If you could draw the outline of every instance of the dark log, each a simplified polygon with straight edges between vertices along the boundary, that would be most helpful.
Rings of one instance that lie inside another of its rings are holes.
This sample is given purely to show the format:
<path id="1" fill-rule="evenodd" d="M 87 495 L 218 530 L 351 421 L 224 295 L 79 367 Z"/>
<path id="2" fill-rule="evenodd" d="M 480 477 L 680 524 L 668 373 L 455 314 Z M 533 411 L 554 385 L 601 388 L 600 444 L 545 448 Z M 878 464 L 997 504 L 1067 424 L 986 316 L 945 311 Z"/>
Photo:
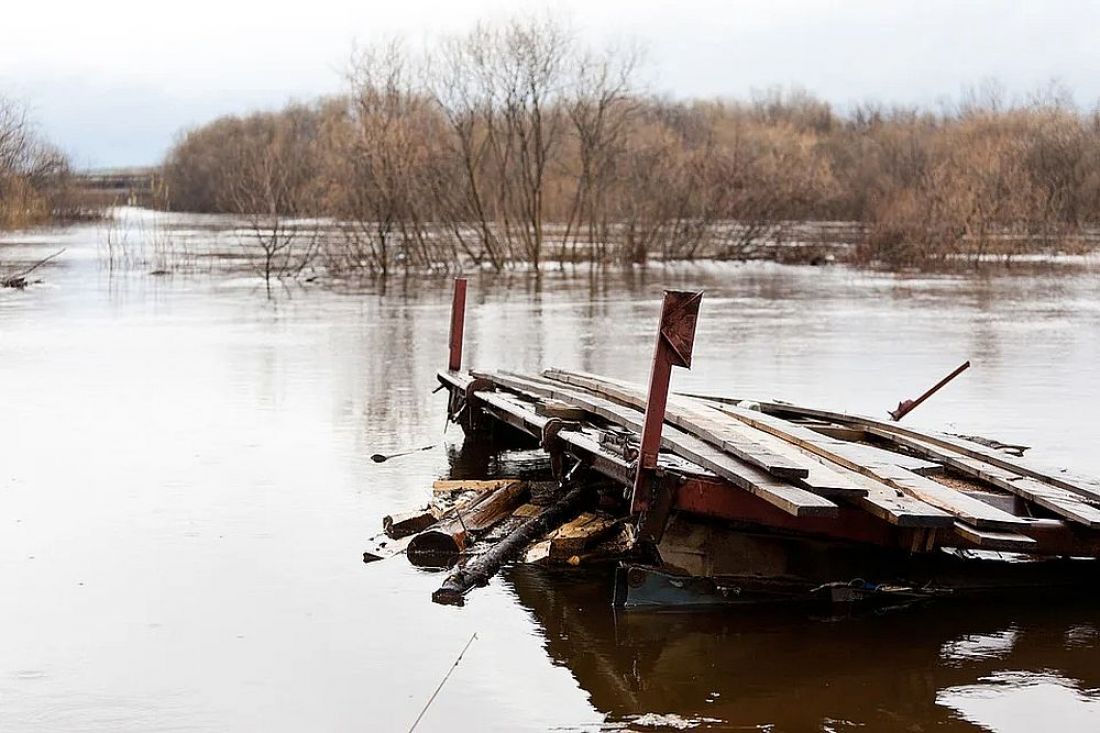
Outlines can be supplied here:
<path id="1" fill-rule="evenodd" d="M 517 555 L 532 542 L 559 527 L 578 513 L 586 500 L 590 499 L 590 488 L 586 485 L 579 485 L 570 490 L 560 499 L 523 524 L 498 543 L 460 568 L 456 569 L 432 595 L 433 602 L 450 605 L 463 605 L 465 595 L 475 587 L 486 585 L 491 577 L 507 562 Z"/>
<path id="2" fill-rule="evenodd" d="M 450 567 L 467 547 L 473 533 L 485 531 L 510 514 L 526 497 L 528 487 L 522 482 L 516 481 L 479 496 L 468 507 L 456 507 L 446 514 L 439 522 L 416 535 L 408 545 L 407 556 L 414 565 L 430 567 Z"/>

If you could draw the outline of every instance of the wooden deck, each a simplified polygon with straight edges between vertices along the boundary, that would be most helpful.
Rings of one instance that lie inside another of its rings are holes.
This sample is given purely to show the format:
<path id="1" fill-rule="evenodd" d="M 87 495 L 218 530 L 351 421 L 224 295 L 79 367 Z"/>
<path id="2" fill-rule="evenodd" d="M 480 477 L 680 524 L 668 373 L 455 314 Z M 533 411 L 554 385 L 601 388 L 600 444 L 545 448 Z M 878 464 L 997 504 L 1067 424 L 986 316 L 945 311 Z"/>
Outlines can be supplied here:
<path id="1" fill-rule="evenodd" d="M 669 396 L 659 466 L 670 509 L 753 524 L 772 529 L 928 552 L 944 547 L 1003 550 L 1042 555 L 1100 556 L 1100 495 L 1089 481 L 1073 482 L 982 445 L 941 434 L 925 434 L 871 418 L 768 403 L 746 410 L 734 398 Z M 625 493 L 633 484 L 638 438 L 644 424 L 646 395 L 642 386 L 563 369 L 549 369 L 538 375 L 476 370 L 469 374 L 443 371 L 438 380 L 452 392 L 452 404 L 463 405 L 470 431 L 492 429 L 486 420 L 510 426 L 542 441 L 551 425 L 558 451 L 622 484 Z M 582 410 L 586 419 L 565 421 L 544 415 L 543 405 L 550 401 Z M 628 432 L 628 451 L 612 450 L 603 435 L 611 430 L 619 444 L 624 430 Z M 850 434 L 868 436 L 868 443 L 832 437 L 852 427 Z M 659 528 L 650 539 L 660 540 Z"/>
<path id="2" fill-rule="evenodd" d="M 690 366 L 701 293 L 667 292 L 648 386 L 556 367 L 533 373 L 461 368 L 466 283 L 456 282 L 448 365 L 437 377 L 448 394 L 448 418 L 463 428 L 468 442 L 493 444 L 502 433 L 522 437 L 547 457 L 552 480 L 539 498 L 527 484 L 508 482 L 452 502 L 389 518 L 388 535 L 417 532 L 408 542 L 409 559 L 443 552 L 447 563 L 460 563 L 432 598 L 458 604 L 471 588 L 484 584 L 503 563 L 519 558 L 580 564 L 596 557 L 621 561 L 619 578 L 645 596 L 640 603 L 684 597 L 683 588 L 767 588 L 787 598 L 826 588 L 835 596 L 864 595 L 886 585 L 911 595 L 929 594 L 944 576 L 954 588 L 1016 587 L 1046 577 L 1037 562 L 1063 578 L 1067 558 L 1100 558 L 1100 482 L 1038 467 L 1020 456 L 1019 445 L 998 449 L 998 441 L 914 430 L 889 421 L 776 402 L 743 401 L 736 397 L 669 393 L 671 368 Z M 1071 564 L 1082 585 L 1091 585 L 1100 563 Z M 946 383 L 946 379 L 917 400 L 904 403 L 909 411 Z M 990 558 L 1010 568 L 991 572 Z M 919 588 L 897 585 L 921 577 Z"/>

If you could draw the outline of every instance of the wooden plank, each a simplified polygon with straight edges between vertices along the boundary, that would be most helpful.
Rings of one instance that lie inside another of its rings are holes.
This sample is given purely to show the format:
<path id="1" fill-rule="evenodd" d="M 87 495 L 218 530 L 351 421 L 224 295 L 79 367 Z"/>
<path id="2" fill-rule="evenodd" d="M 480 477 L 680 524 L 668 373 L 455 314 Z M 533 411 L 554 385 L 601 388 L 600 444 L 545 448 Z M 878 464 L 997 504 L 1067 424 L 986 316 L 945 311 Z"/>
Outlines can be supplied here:
<path id="1" fill-rule="evenodd" d="M 434 493 L 441 494 L 463 491 L 473 491 L 482 492 L 492 490 L 518 482 L 518 478 L 507 478 L 503 479 L 481 480 L 466 479 L 440 480 L 434 481 L 432 487 Z"/>
<path id="2" fill-rule="evenodd" d="M 958 521 L 955 525 L 955 533 L 969 544 L 980 549 L 998 551 L 1023 552 L 1034 552 L 1039 545 L 1036 541 L 1028 537 L 1012 532 L 998 532 L 979 529 Z"/>
<path id="3" fill-rule="evenodd" d="M 923 476 L 943 474 L 945 469 L 942 464 L 916 457 L 887 450 L 871 445 L 852 442 L 835 438 L 830 438 L 839 442 L 829 444 L 843 452 L 849 459 L 869 464 L 892 464 Z"/>
<path id="4" fill-rule="evenodd" d="M 600 395 L 640 409 L 644 407 L 646 396 L 641 386 L 609 378 L 557 369 L 548 369 L 545 373 L 550 379 L 590 390 Z M 821 434 L 819 439 L 827 442 L 853 461 L 860 463 L 891 463 L 924 475 L 943 472 L 943 466 L 920 458 L 892 453 L 873 446 L 853 443 Z M 704 401 L 680 395 L 672 395 L 669 400 L 668 421 L 692 432 L 690 424 L 713 420 L 705 414 L 722 411 Z M 739 426 L 736 418 L 723 421 L 724 429 L 741 434 L 746 440 L 760 442 L 771 450 L 779 452 L 774 442 L 767 442 L 771 433 L 743 424 Z M 801 431 L 806 440 L 812 441 L 817 432 L 807 427 L 791 425 Z M 839 486 L 821 486 L 834 491 L 843 491 L 848 484 L 843 483 Z M 793 460 L 807 460 L 805 453 L 799 450 Z M 783 436 L 778 436 L 780 443 L 791 443 Z M 811 465 L 821 465 L 810 459 Z"/>
<path id="5" fill-rule="evenodd" d="M 908 494 L 869 477 L 836 465 L 835 470 L 845 474 L 858 484 L 862 484 L 867 490 L 867 495 L 851 500 L 862 509 L 875 516 L 899 527 L 948 528 L 954 524 L 954 517 L 950 514 L 913 497 Z"/>
<path id="6" fill-rule="evenodd" d="M 536 414 L 548 417 L 555 417 L 561 419 L 574 421 L 583 419 L 586 416 L 584 410 L 558 401 L 551 400 L 539 402 L 535 407 Z"/>
<path id="7" fill-rule="evenodd" d="M 806 475 L 797 480 L 798 484 L 823 495 L 853 497 L 867 495 L 867 489 L 834 470 L 819 458 L 767 433 L 750 428 L 735 420 L 729 419 L 716 420 L 711 409 L 701 409 L 696 405 L 680 403 L 666 411 L 672 424 L 705 439 L 712 444 L 726 450 L 730 449 L 730 442 L 721 437 L 735 435 L 741 439 L 743 444 L 750 443 L 761 446 L 774 454 L 788 459 L 795 465 L 805 471 Z M 589 382 L 579 386 L 599 393 L 602 386 L 606 396 L 621 404 L 641 410 L 645 408 L 646 398 L 640 390 L 623 388 L 617 390 L 608 385 L 599 385 Z"/>
<path id="8" fill-rule="evenodd" d="M 928 442 L 873 427 L 868 432 L 894 442 L 911 450 L 936 459 L 962 474 L 982 481 L 1043 507 L 1059 516 L 1090 528 L 1100 528 L 1100 508 L 1087 503 L 1078 495 L 1064 489 L 1047 484 L 1030 477 L 1022 476 L 977 459 L 940 447 Z"/>
<path id="9" fill-rule="evenodd" d="M 883 421 L 868 417 L 779 403 L 759 403 L 766 412 L 809 416 L 869 428 L 873 428 L 924 441 L 985 462 L 1004 470 L 1028 477 L 1077 494 L 1091 501 L 1100 501 L 1100 482 L 1092 479 L 1064 474 L 1060 475 L 1050 470 L 1042 469 L 1023 460 L 1012 459 L 995 449 L 941 433 L 924 433 L 900 426 L 896 423 Z"/>
<path id="10" fill-rule="evenodd" d="M 383 519 L 383 529 L 386 535 L 393 539 L 400 539 L 422 531 L 437 521 L 436 514 L 426 507 L 425 509 L 387 515 Z"/>
<path id="11" fill-rule="evenodd" d="M 787 484 L 756 467 L 725 454 L 702 440 L 673 427 L 667 427 L 663 432 L 663 448 L 696 463 L 704 468 L 795 516 L 813 516 L 834 517 L 839 513 L 836 504 L 804 489 Z M 644 421 L 644 414 L 597 396 L 585 394 L 561 385 L 538 382 L 519 376 L 487 372 L 483 377 L 503 387 L 577 405 L 610 422 L 640 432 Z"/>
<path id="12" fill-rule="evenodd" d="M 525 519 L 530 518 L 536 515 L 541 511 L 541 507 L 530 503 L 525 503 L 515 509 L 512 514 L 513 517 L 521 518 Z"/>
<path id="13" fill-rule="evenodd" d="M 720 409 L 754 426 L 781 436 L 785 436 L 809 450 L 847 468 L 882 482 L 944 511 L 977 528 L 1010 530 L 1023 524 L 1022 519 L 914 473 L 881 457 L 882 462 L 869 464 L 861 462 L 865 455 L 851 453 L 849 443 L 828 439 L 824 442 L 815 437 L 806 436 L 802 431 L 813 435 L 812 431 L 800 428 L 778 418 L 753 411 L 748 411 L 724 404 Z"/>
<path id="14" fill-rule="evenodd" d="M 731 404 L 715 404 L 711 408 L 719 410 L 755 428 L 765 431 L 851 470 L 882 482 L 923 502 L 938 508 L 977 528 L 1010 530 L 1023 524 L 1021 519 L 896 465 L 884 462 L 868 465 L 859 460 L 865 455 L 850 456 L 850 449 L 854 444 L 820 435 L 811 430 L 762 412 L 747 410 Z M 557 379 L 571 382 L 584 380 L 587 384 L 608 383 L 612 391 L 616 387 L 614 381 L 588 375 L 579 375 L 561 370 L 549 370 L 548 374 Z M 694 399 L 676 396 L 677 400 Z"/>
<path id="15" fill-rule="evenodd" d="M 549 536 L 550 543 L 549 554 L 550 559 L 565 560 L 583 553 L 585 549 L 594 544 L 612 532 L 619 522 L 613 517 L 599 515 L 590 512 L 586 512 L 561 527 Z"/>
<path id="16" fill-rule="evenodd" d="M 809 476 L 809 469 L 805 463 L 773 452 L 755 440 L 753 433 L 745 431 L 735 424 L 721 418 L 719 413 L 704 407 L 700 409 L 692 404 L 676 404 L 671 398 L 666 413 L 666 421 L 721 448 L 740 460 L 756 466 L 777 477 L 788 479 L 803 479 Z M 619 399 L 620 403 L 644 412 L 646 400 L 643 392 L 640 399 Z M 538 383 L 542 381 L 537 377 L 523 377 L 531 382 Z M 597 397 L 606 398 L 607 394 L 596 394 Z M 573 385 L 583 388 L 587 385 Z M 842 485 L 838 490 L 845 490 Z"/>
<path id="17" fill-rule="evenodd" d="M 954 519 L 952 515 L 883 483 L 838 465 L 830 463 L 826 466 L 834 476 L 838 475 L 859 491 L 852 498 L 853 502 L 869 513 L 892 524 L 903 527 L 948 528 L 952 526 Z M 560 370 L 547 370 L 553 374 L 559 374 L 566 378 L 578 376 L 574 373 L 567 373 Z M 595 385 L 598 378 L 592 377 L 584 381 L 576 380 L 583 385 Z M 836 485 L 836 479 L 827 481 L 822 480 L 818 486 Z M 762 432 L 761 437 L 767 437 L 777 441 L 781 439 Z M 799 450 L 796 446 L 783 441 L 790 449 Z M 814 455 L 813 459 L 823 461 L 827 460 Z M 811 454 L 804 452 L 805 457 L 810 458 Z"/>

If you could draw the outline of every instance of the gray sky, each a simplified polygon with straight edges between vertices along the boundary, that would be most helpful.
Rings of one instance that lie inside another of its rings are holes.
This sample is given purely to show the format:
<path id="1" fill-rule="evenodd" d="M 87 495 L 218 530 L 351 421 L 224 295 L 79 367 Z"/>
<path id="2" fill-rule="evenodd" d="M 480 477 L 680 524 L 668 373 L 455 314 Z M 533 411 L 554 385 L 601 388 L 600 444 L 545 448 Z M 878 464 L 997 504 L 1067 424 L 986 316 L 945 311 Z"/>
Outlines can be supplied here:
<path id="1" fill-rule="evenodd" d="M 180 130 L 223 114 L 279 105 L 291 98 L 305 99 L 341 88 L 341 71 L 354 42 L 401 32 L 417 43 L 435 34 L 465 30 L 476 21 L 522 10 L 559 9 L 587 40 L 635 38 L 647 48 L 646 78 L 652 89 L 680 96 L 745 96 L 752 90 L 778 85 L 798 85 L 842 106 L 859 100 L 932 104 L 959 94 L 963 87 L 996 77 L 1011 93 L 1022 94 L 1056 78 L 1073 90 L 1078 103 L 1091 108 L 1100 97 L 1100 3 L 1095 0 L 996 1 L 784 0 L 564 0 L 554 3 L 517 0 L 199 0 L 171 3 L 143 0 L 34 0 L 9 3 L 1 13 L 6 32 L 0 47 L 0 91 L 29 102 L 42 129 L 86 167 L 156 163 Z"/>

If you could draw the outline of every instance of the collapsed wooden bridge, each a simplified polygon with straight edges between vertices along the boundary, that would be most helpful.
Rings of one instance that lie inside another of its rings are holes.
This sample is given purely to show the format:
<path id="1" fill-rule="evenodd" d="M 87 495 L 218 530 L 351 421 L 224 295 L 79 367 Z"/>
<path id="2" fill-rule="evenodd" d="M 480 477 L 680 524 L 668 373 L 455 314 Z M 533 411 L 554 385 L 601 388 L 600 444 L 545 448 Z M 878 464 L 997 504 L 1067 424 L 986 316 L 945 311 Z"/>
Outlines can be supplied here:
<path id="1" fill-rule="evenodd" d="M 437 375 L 449 394 L 449 416 L 473 441 L 488 440 L 503 431 L 528 438 L 547 454 L 553 479 L 549 499 L 533 505 L 527 488 L 513 483 L 469 499 L 466 521 L 452 509 L 423 514 L 409 550 L 440 547 L 423 537 L 443 537 L 461 562 L 434 597 L 439 602 L 460 603 L 468 589 L 485 582 L 501 564 L 562 535 L 562 525 L 585 518 L 572 537 L 575 565 L 590 545 L 595 556 L 621 560 L 618 600 L 625 605 L 732 602 L 825 595 L 835 600 L 919 596 L 1042 585 L 1087 585 L 1095 576 L 1095 558 L 1100 556 L 1100 481 L 1036 467 L 995 441 L 914 431 L 895 422 L 774 402 L 669 393 L 671 367 L 689 367 L 701 293 L 666 292 L 649 387 L 561 368 L 535 374 L 461 369 L 465 281 L 456 283 L 449 368 Z"/>

